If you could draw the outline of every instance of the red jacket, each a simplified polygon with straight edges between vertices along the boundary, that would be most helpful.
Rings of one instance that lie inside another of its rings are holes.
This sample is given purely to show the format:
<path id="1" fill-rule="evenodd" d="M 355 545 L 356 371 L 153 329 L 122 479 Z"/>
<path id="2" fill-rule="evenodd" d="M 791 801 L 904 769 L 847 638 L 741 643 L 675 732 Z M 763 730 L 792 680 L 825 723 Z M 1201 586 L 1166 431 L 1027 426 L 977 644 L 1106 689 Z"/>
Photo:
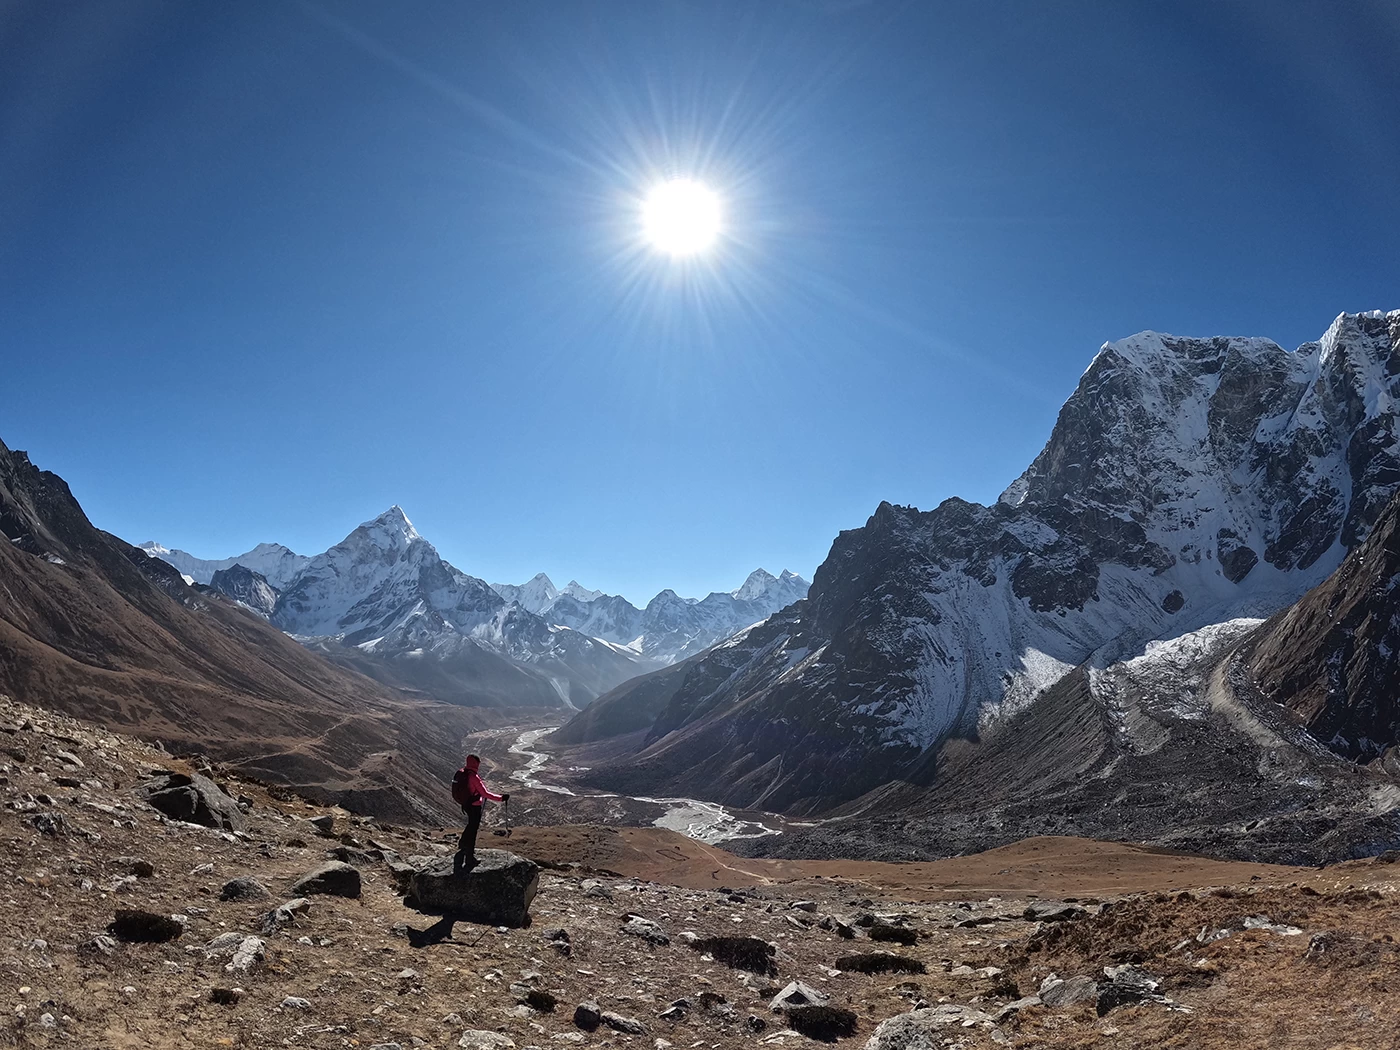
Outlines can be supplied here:
<path id="1" fill-rule="evenodd" d="M 468 769 L 468 795 L 476 799 L 468 804 L 480 807 L 483 803 L 483 799 L 488 799 L 495 802 L 503 801 L 503 795 L 492 793 L 486 788 L 477 771 Z"/>

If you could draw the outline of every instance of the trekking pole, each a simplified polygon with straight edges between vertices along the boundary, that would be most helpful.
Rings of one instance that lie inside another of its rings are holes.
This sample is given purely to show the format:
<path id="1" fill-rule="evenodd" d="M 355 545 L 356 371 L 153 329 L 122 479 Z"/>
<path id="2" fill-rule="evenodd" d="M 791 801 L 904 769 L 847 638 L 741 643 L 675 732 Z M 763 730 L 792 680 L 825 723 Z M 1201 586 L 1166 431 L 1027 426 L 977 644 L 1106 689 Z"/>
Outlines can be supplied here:
<path id="1" fill-rule="evenodd" d="M 510 800 L 507 796 L 502 805 L 502 823 L 504 827 L 504 837 L 510 837 L 512 829 L 510 824 L 509 815 L 509 804 Z"/>

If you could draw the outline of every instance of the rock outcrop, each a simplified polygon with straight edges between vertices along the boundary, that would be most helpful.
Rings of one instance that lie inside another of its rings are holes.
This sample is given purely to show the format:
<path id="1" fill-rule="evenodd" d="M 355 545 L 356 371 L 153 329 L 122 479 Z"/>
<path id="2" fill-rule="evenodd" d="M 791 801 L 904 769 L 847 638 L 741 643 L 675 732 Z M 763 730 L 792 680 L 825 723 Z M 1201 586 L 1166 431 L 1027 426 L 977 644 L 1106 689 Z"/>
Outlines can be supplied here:
<path id="1" fill-rule="evenodd" d="M 951 499 L 929 512 L 882 503 L 864 527 L 839 534 L 807 597 L 745 633 L 651 679 L 641 700 L 637 689 L 603 697 L 584 715 L 591 732 L 562 731 L 561 742 L 635 724 L 637 711 L 660 708 L 637 745 L 592 766 L 589 783 L 635 795 L 699 795 L 729 804 L 801 814 L 826 810 L 889 784 L 933 784 L 951 748 L 970 748 L 1029 707 L 1085 660 L 1098 668 L 1144 654 L 1150 644 L 1238 618 L 1268 616 L 1325 579 L 1369 532 L 1400 480 L 1400 312 L 1339 316 L 1320 341 L 1289 352 L 1262 338 L 1187 339 L 1149 332 L 1103 346 L 1065 405 L 1044 450 L 992 507 Z M 623 717 L 609 717 L 614 703 L 630 708 Z"/>
<path id="2" fill-rule="evenodd" d="M 137 791 L 138 796 L 165 815 L 174 819 L 232 831 L 242 829 L 246 822 L 237 802 L 212 781 L 202 775 L 173 772 L 160 775 L 140 786 Z"/>
<path id="3" fill-rule="evenodd" d="M 415 868 L 409 879 L 408 902 L 420 910 L 493 926 L 521 927 L 529 923 L 529 908 L 538 888 L 539 868 L 534 862 L 502 850 L 477 849 L 477 866 L 458 872 L 451 856 L 413 856 L 407 861 Z"/>

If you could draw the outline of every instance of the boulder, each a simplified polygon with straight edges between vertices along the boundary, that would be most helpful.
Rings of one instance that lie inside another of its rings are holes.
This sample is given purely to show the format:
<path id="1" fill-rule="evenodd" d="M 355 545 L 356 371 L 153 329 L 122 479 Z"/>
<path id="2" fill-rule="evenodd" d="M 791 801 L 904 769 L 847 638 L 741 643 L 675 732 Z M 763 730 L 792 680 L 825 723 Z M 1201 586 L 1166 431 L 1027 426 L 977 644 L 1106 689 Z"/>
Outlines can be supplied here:
<path id="1" fill-rule="evenodd" d="M 409 880 L 408 904 L 421 911 L 452 916 L 470 922 L 496 926 L 521 927 L 529 923 L 529 907 L 538 888 L 539 868 L 534 862 L 502 850 L 477 849 L 478 864 L 472 869 L 457 873 L 451 856 L 416 856 L 408 859 L 414 870 Z"/>
<path id="2" fill-rule="evenodd" d="M 1023 913 L 1023 918 L 1028 921 L 1051 922 L 1060 922 L 1069 921 L 1087 916 L 1088 910 L 1075 904 L 1055 901 L 1036 901 L 1027 906 Z"/>
<path id="3" fill-rule="evenodd" d="M 302 897 L 318 894 L 357 898 L 361 895 L 361 878 L 359 870 L 350 864 L 338 861 L 331 861 L 308 872 L 295 882 L 290 891 L 297 896 Z"/>
<path id="4" fill-rule="evenodd" d="M 774 1012 L 783 1012 L 793 1007 L 826 1005 L 830 998 L 826 994 L 802 982 L 794 980 L 782 989 L 770 1002 L 770 1009 Z"/>
<path id="5" fill-rule="evenodd" d="M 138 797 L 168 817 L 178 820 L 231 831 L 242 830 L 245 824 L 245 818 L 236 801 L 211 780 L 201 775 L 172 772 L 153 778 L 135 789 Z"/>
<path id="6" fill-rule="evenodd" d="M 970 1027 L 993 1021 L 988 1014 L 975 1008 L 950 1003 L 928 1008 L 918 1009 L 889 1018 L 880 1024 L 865 1045 L 865 1050 L 941 1050 L 945 1045 L 949 1026 Z"/>
<path id="7" fill-rule="evenodd" d="M 1039 996 L 1044 1005 L 1051 1007 L 1063 1007 L 1086 1001 L 1096 1001 L 1099 991 L 1099 985 L 1092 977 L 1078 976 L 1066 979 L 1048 978 L 1042 984 L 1039 991 Z"/>
<path id="8" fill-rule="evenodd" d="M 660 925 L 639 915 L 629 914 L 620 930 L 624 934 L 639 938 L 652 944 L 664 946 L 670 944 L 670 938 Z"/>
<path id="9" fill-rule="evenodd" d="M 239 877 L 228 881 L 222 887 L 220 893 L 220 900 L 227 901 L 247 901 L 268 899 L 272 894 L 256 879 L 249 877 Z"/>
<path id="10" fill-rule="evenodd" d="M 602 1012 L 595 1000 L 587 1000 L 577 1005 L 573 1019 L 575 1025 L 582 1030 L 590 1032 L 595 1031 L 602 1022 Z"/>

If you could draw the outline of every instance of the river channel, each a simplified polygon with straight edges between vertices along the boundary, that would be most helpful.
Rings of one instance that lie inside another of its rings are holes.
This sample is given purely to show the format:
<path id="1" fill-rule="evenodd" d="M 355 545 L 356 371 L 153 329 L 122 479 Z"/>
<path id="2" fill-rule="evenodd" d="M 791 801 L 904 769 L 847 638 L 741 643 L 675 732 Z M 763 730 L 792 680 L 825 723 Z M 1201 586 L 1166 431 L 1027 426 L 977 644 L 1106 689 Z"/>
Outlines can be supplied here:
<path id="1" fill-rule="evenodd" d="M 781 829 L 759 820 L 740 818 L 719 804 L 687 798 L 655 798 L 635 796 L 623 796 L 638 802 L 667 807 L 662 815 L 653 821 L 653 825 L 675 831 L 708 844 L 717 844 L 729 840 L 758 838 L 781 833 Z M 558 727 L 548 727 L 528 730 L 520 734 L 508 750 L 527 759 L 526 765 L 511 774 L 511 778 L 530 788 L 567 796 L 597 798 L 620 797 L 610 793 L 593 793 L 581 796 L 570 788 L 542 781 L 539 776 L 551 760 L 551 755 L 534 750 L 535 743 Z"/>

